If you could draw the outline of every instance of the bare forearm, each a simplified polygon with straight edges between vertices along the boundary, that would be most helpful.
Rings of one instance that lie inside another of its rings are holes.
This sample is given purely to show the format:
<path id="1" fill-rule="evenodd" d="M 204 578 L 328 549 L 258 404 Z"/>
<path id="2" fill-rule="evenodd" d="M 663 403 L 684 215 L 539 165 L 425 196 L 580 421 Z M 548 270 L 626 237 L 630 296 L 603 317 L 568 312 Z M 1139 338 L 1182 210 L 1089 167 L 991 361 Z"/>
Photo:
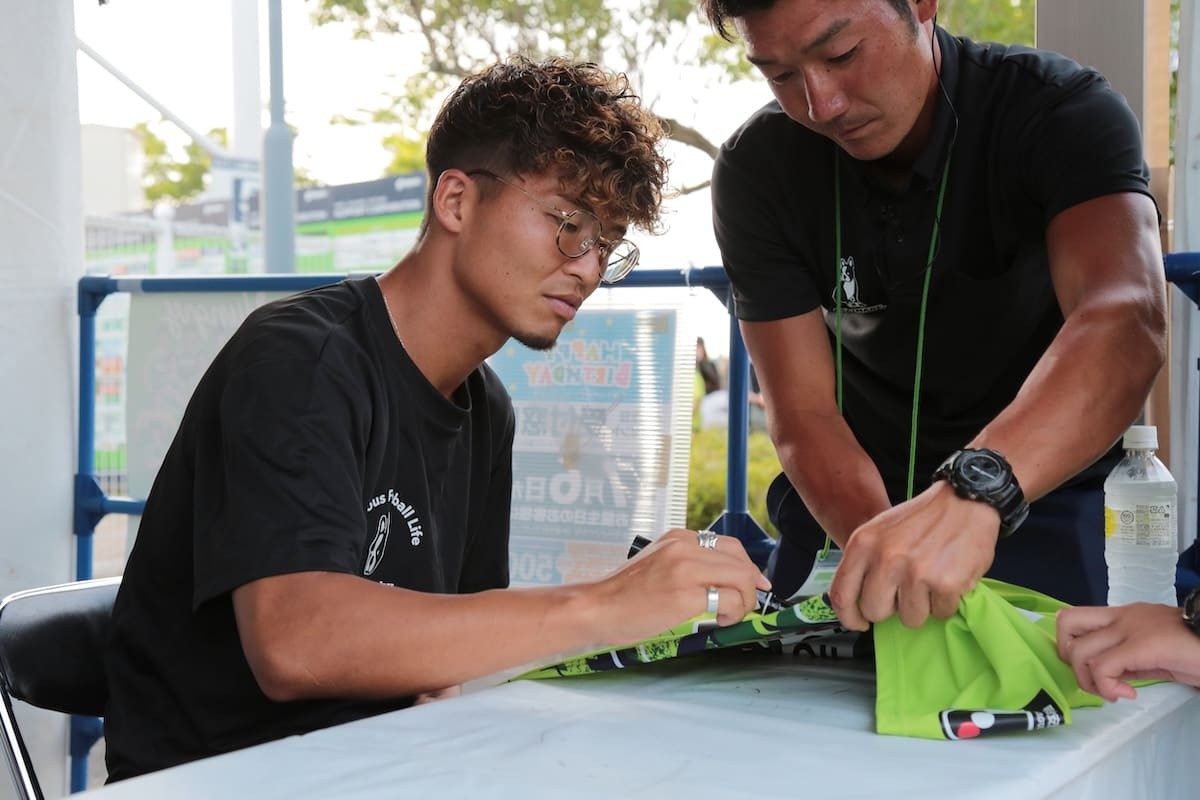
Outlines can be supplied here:
<path id="1" fill-rule="evenodd" d="M 805 413 L 783 418 L 782 424 L 771 428 L 783 469 L 817 521 L 833 540 L 843 547 L 858 526 L 891 506 L 879 470 L 862 449 L 842 417 Z"/>
<path id="2" fill-rule="evenodd" d="M 234 612 L 243 650 L 261 690 L 273 700 L 325 697 L 396 697 L 433 691 L 588 645 L 621 646 L 647 638 L 706 611 L 712 591 L 717 591 L 717 621 L 724 626 L 736 622 L 756 603 L 756 591 L 771 587 L 734 537 L 723 537 L 714 549 L 701 548 L 695 532 L 677 529 L 664 533 L 657 541 L 599 581 L 555 587 L 497 590 L 465 595 L 430 594 L 381 585 L 353 575 L 325 572 L 306 572 L 273 576 L 248 583 L 233 591 Z"/>
<path id="3" fill-rule="evenodd" d="M 794 317 L 766 322 L 741 322 L 745 342 L 756 367 L 766 407 L 769 432 L 784 470 L 817 522 L 840 545 L 844 545 L 858 526 L 891 506 L 877 467 L 864 452 L 836 405 L 834 381 L 834 366 L 824 318 L 818 309 Z"/>
<path id="4" fill-rule="evenodd" d="M 381 585 L 352 576 L 333 573 L 305 574 L 305 591 L 288 593 L 292 607 L 286 617 L 273 616 L 270 624 L 276 627 L 269 642 L 243 642 L 253 669 L 265 693 L 278 701 L 308 697 L 396 697 L 437 690 L 552 654 L 585 646 L 594 635 L 585 588 L 569 586 L 484 592 L 468 595 L 436 595 Z M 243 618 L 239 613 L 239 630 L 254 630 L 253 620 Z M 288 592 L 286 582 L 275 590 Z"/>
<path id="5" fill-rule="evenodd" d="M 1070 317 L 1013 402 L 974 439 L 972 446 L 991 447 L 1005 454 L 1012 465 L 1028 499 L 1037 499 L 1088 466 L 1104 453 L 1138 415 L 1164 359 L 1164 322 L 1153 314 L 1143 314 L 1133 310 L 1099 309 Z"/>
<path id="6" fill-rule="evenodd" d="M 1137 415 L 1166 356 L 1166 299 L 1155 209 L 1149 198 L 1134 193 L 1100 197 L 1059 213 L 1047 229 L 1047 246 L 1055 292 L 1066 322 L 1011 404 L 972 443 L 1004 452 L 1029 499 L 1040 497 L 1094 461 L 1114 442 Z"/>

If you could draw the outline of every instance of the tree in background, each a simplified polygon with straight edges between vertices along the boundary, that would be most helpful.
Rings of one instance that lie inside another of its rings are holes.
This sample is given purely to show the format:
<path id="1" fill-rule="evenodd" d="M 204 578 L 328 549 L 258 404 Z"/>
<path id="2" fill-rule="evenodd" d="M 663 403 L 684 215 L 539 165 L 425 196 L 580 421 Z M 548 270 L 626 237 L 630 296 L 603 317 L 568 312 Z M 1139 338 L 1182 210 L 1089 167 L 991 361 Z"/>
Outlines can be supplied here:
<path id="1" fill-rule="evenodd" d="M 391 155 L 391 160 L 385 168 L 384 174 L 389 175 L 424 171 L 425 165 L 424 141 L 408 133 L 402 132 L 394 132 L 384 137 L 382 142 L 384 147 Z"/>
<path id="2" fill-rule="evenodd" d="M 686 112 L 689 105 L 702 102 L 703 92 L 715 83 L 749 76 L 749 67 L 736 48 L 713 34 L 699 18 L 696 0 L 506 0 L 313 0 L 316 23 L 348 22 L 361 39 L 395 37 L 422 48 L 426 70 L 408 78 L 400 92 L 384 99 L 382 108 L 336 117 L 334 121 L 351 124 L 380 123 L 397 127 L 384 144 L 396 157 L 389 169 L 423 167 L 423 157 L 414 165 L 413 154 L 423 156 L 424 133 L 441 97 L 463 77 L 515 52 L 537 59 L 553 55 L 598 62 L 627 74 L 633 86 L 661 116 L 673 140 L 714 158 L 719 144 L 672 113 Z M 677 189 L 683 194 L 708 185 L 707 177 Z"/>
<path id="3" fill-rule="evenodd" d="M 652 106 L 672 105 L 660 115 L 673 140 L 712 159 L 720 144 L 682 119 L 680 113 L 703 102 L 703 92 L 713 85 L 754 77 L 752 67 L 742 57 L 740 48 L 713 34 L 698 13 L 696 0 L 375 0 L 312 0 L 316 23 L 349 22 L 358 38 L 405 37 L 423 48 L 427 70 L 407 78 L 401 93 L 385 98 L 383 107 L 335 117 L 333 121 L 348 124 L 380 123 L 395 127 L 381 142 L 391 158 L 382 173 L 391 175 L 424 169 L 424 131 L 442 95 L 465 76 L 512 52 L 536 58 L 553 54 L 594 61 L 624 72 Z M 142 141 L 145 156 L 144 187 L 147 201 L 183 203 L 198 197 L 207 187 L 212 158 L 195 143 L 185 144 L 181 158 L 154 128 L 158 124 L 146 122 L 134 127 Z M 951 30 L 975 39 L 1033 44 L 1036 0 L 945 0 L 940 7 L 940 21 Z M 320 181 L 302 168 L 296 168 L 296 187 L 321 185 Z M 676 186 L 681 195 L 708 186 L 707 178 Z M 224 146 L 228 140 L 226 128 L 214 128 L 207 134 Z M 650 73 L 667 76 L 649 82 Z M 1179 0 L 1173 0 L 1176 18 Z"/>
<path id="4" fill-rule="evenodd" d="M 150 205 L 165 200 L 180 204 L 203 193 L 208 184 L 208 174 L 211 164 L 211 156 L 193 141 L 184 146 L 184 159 L 179 159 L 170 150 L 166 141 L 151 128 L 152 123 L 142 122 L 134 126 L 134 133 L 141 139 L 145 161 L 143 176 L 143 187 L 146 200 Z M 213 128 L 206 135 L 223 146 L 227 146 L 228 136 L 226 128 Z"/>
<path id="5" fill-rule="evenodd" d="M 1030 46 L 1035 45 L 1036 0 L 945 0 L 939 4 L 938 23 L 956 35 L 966 36 L 976 41 L 990 41 L 1008 44 L 1022 44 Z"/>
<path id="6" fill-rule="evenodd" d="M 164 121 L 139 123 L 132 129 L 142 142 L 144 161 L 142 185 L 147 203 L 151 205 L 163 200 L 179 205 L 195 199 L 203 193 L 210 183 L 211 155 L 197 144 L 189 141 L 183 148 L 182 157 L 170 147 L 166 139 L 155 130 L 170 125 Z M 303 168 L 295 168 L 295 187 L 317 186 L 322 184 Z M 211 128 L 206 135 L 223 147 L 228 147 L 228 134 L 226 128 Z"/>
<path id="7" fill-rule="evenodd" d="M 401 172 L 423 168 L 424 133 L 441 97 L 465 76 L 515 52 L 535 58 L 557 55 L 600 63 L 626 73 L 634 87 L 660 115 L 673 140 L 712 159 L 720 145 L 682 118 L 704 101 L 704 93 L 714 85 L 754 77 L 751 65 L 742 57 L 741 48 L 716 36 L 699 14 L 697 0 L 312 0 L 316 24 L 349 23 L 359 39 L 395 38 L 422 49 L 426 70 L 408 78 L 400 92 L 384 99 L 382 107 L 336 116 L 333 121 L 345 124 L 383 124 L 396 127 L 382 142 L 393 158 L 386 171 Z M 940 15 L 950 29 L 977 39 L 1033 43 L 1034 0 L 945 0 Z M 707 177 L 685 182 L 676 178 L 677 192 L 683 194 L 708 186 Z"/>

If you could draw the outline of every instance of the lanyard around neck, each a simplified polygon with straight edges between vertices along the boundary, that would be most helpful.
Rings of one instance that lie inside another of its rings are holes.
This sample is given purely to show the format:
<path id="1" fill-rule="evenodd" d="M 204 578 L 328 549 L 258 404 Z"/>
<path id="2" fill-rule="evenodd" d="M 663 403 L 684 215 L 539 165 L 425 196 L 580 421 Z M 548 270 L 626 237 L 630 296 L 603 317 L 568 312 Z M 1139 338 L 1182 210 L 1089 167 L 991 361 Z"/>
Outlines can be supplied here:
<path id="1" fill-rule="evenodd" d="M 944 162 L 936 204 L 925 268 L 918 324 L 913 396 L 911 410 L 909 457 L 907 475 L 906 500 L 913 496 L 919 412 L 919 400 L 922 374 L 925 325 L 933 262 L 936 256 L 944 200 L 953 148 L 953 141 Z M 840 175 L 841 155 L 835 151 L 834 164 L 835 242 L 835 270 L 834 275 L 835 299 L 835 353 L 836 399 L 839 413 L 843 413 L 842 311 L 844 290 L 841 286 L 842 242 Z M 823 561 L 827 556 L 831 547 L 831 538 L 827 535 L 823 549 L 818 555 L 818 559 Z"/>
<path id="2" fill-rule="evenodd" d="M 919 412 L 919 403 L 923 364 L 923 351 L 928 299 L 933 263 L 937 253 L 941 219 L 953 147 L 952 143 L 944 163 L 937 199 L 924 274 L 917 334 L 915 375 L 911 410 L 910 439 L 906 500 L 913 496 Z M 834 167 L 835 235 L 835 267 L 834 280 L 836 304 L 835 317 L 836 361 L 836 399 L 839 412 L 843 414 L 842 311 L 844 290 L 841 285 L 842 245 L 841 195 L 840 188 L 840 153 L 835 152 Z M 828 536 L 822 558 L 828 551 L 830 544 Z"/>

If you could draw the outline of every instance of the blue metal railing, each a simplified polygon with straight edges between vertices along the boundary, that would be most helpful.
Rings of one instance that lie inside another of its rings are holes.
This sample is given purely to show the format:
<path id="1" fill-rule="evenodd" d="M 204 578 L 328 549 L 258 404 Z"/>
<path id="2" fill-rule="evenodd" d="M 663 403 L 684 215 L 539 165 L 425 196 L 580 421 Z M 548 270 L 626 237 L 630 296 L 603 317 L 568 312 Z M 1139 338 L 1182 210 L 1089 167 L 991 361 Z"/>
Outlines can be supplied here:
<path id="1" fill-rule="evenodd" d="M 150 293 L 220 291 L 301 291 L 342 280 L 346 275 L 300 275 L 193 277 L 131 277 L 85 276 L 78 283 L 77 308 L 80 319 L 79 374 L 79 435 L 77 447 L 77 473 L 74 478 L 73 530 L 77 537 L 76 558 L 76 580 L 84 580 L 92 578 L 94 530 L 100 519 L 111 513 L 138 515 L 144 507 L 144 499 L 108 496 L 101 488 L 94 473 L 95 401 L 95 323 L 97 310 L 108 296 L 115 293 Z"/>
<path id="2" fill-rule="evenodd" d="M 1184 292 L 1193 302 L 1200 306 L 1200 252 L 1170 253 L 1164 256 L 1166 279 L 1174 284 Z"/>
<path id="3" fill-rule="evenodd" d="M 95 367 L 95 315 L 104 298 L 116 292 L 141 293 L 245 291 L 303 291 L 345 279 L 345 274 L 179 277 L 125 277 L 90 276 L 80 279 L 78 293 L 80 324 L 79 386 L 80 408 L 78 454 L 79 473 L 75 475 L 74 532 L 77 536 L 77 581 L 92 578 L 92 536 L 99 520 L 111 513 L 140 515 L 145 500 L 108 495 L 101 489 L 94 473 Z M 770 540 L 747 512 L 748 359 L 737 322 L 730 314 L 729 416 L 726 497 L 726 510 L 711 528 L 746 539 L 749 546 L 768 544 Z M 728 279 L 720 266 L 679 270 L 643 270 L 634 272 L 614 288 L 704 287 L 711 290 L 728 306 Z"/>

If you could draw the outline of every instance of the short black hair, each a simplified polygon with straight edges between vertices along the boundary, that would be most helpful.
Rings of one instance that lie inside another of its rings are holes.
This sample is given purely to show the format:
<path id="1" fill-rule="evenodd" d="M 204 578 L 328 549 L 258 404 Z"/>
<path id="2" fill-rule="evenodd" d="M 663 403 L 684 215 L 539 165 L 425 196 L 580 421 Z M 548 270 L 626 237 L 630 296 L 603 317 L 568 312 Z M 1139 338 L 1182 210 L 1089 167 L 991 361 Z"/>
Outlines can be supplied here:
<path id="1" fill-rule="evenodd" d="M 733 41 L 733 35 L 728 26 L 729 20 L 742 17 L 751 12 L 770 8 L 779 0 L 701 0 L 701 9 L 715 31 L 728 41 Z M 915 31 L 916 19 L 908 0 L 886 0 L 903 20 L 908 21 Z"/>

